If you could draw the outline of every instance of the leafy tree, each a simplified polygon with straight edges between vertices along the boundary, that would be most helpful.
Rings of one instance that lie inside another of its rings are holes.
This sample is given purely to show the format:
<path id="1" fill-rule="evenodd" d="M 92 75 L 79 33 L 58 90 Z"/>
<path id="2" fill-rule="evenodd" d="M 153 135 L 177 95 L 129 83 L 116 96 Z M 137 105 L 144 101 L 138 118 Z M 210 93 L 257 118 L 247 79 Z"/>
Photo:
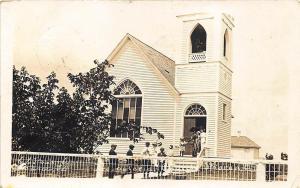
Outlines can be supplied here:
<path id="1" fill-rule="evenodd" d="M 54 122 L 53 111 L 55 106 L 54 101 L 54 90 L 58 88 L 57 85 L 58 81 L 55 77 L 55 73 L 51 73 L 47 78 L 47 83 L 40 87 L 40 79 L 34 75 L 30 75 L 23 66 L 20 71 L 13 67 L 13 93 L 12 122 L 12 143 L 13 141 L 12 149 L 15 150 L 44 151 L 53 151 L 53 139 L 52 130 L 55 125 Z"/>
<path id="2" fill-rule="evenodd" d="M 53 137 L 54 139 L 55 137 L 55 142 L 56 144 L 54 146 L 55 152 L 76 153 L 79 153 L 78 146 L 78 142 L 79 138 L 76 135 L 80 134 L 80 128 L 77 123 L 77 115 L 74 110 L 74 102 L 67 90 L 63 86 L 59 91 L 59 92 L 57 96 L 57 104 L 55 107 L 54 113 L 55 121 L 55 125 L 52 131 Z M 61 145 L 58 148 L 57 145 Z"/>
<path id="3" fill-rule="evenodd" d="M 33 112 L 34 110 L 34 106 L 33 101 L 36 100 L 41 88 L 40 85 L 40 79 L 34 75 L 30 75 L 26 70 L 25 67 L 22 67 L 21 70 L 17 70 L 14 65 L 13 70 L 13 96 L 12 119 L 12 150 L 25 150 L 30 149 L 30 146 L 37 141 L 36 133 L 36 123 L 37 119 Z"/>
<path id="4" fill-rule="evenodd" d="M 53 71 L 47 78 L 47 82 L 40 87 L 40 78 L 29 74 L 23 66 L 19 72 L 14 66 L 13 73 L 13 150 L 19 150 L 54 152 L 79 153 L 94 153 L 94 149 L 98 146 L 108 142 L 109 130 L 112 120 L 109 110 L 109 105 L 113 103 L 116 99 L 112 93 L 112 86 L 115 84 L 113 80 L 115 78 L 107 73 L 107 68 L 113 66 L 106 61 L 100 63 L 96 60 L 94 60 L 96 67 L 91 69 L 87 73 L 68 74 L 69 79 L 75 88 L 74 92 L 71 96 L 64 87 L 59 89 L 55 73 Z M 135 125 L 134 122 L 123 122 L 123 124 L 119 125 L 117 131 L 122 132 L 128 132 L 129 138 L 135 143 L 143 139 L 143 135 L 140 130 L 144 130 L 148 134 L 156 134 L 158 139 L 164 138 L 163 134 L 148 126 Z M 59 90 L 57 95 L 55 101 L 55 92 Z"/>
<path id="5" fill-rule="evenodd" d="M 36 151 L 41 151 L 54 152 L 55 150 L 55 139 L 57 139 L 53 136 L 53 132 L 55 128 L 55 121 L 56 117 L 54 115 L 55 105 L 54 100 L 55 96 L 54 91 L 58 89 L 57 85 L 58 81 L 56 78 L 56 75 L 53 71 L 47 78 L 47 83 L 43 84 L 41 91 L 38 94 L 36 98 L 33 103 L 34 103 L 34 115 L 35 115 L 37 119 L 36 124 L 36 130 L 37 136 L 39 140 L 32 146 L 34 146 L 33 150 Z"/>
<path id="6" fill-rule="evenodd" d="M 112 103 L 115 99 L 112 94 L 111 88 L 110 87 L 115 84 L 113 80 L 115 78 L 106 72 L 106 68 L 113 66 L 106 61 L 99 63 L 96 59 L 94 62 L 96 67 L 91 69 L 85 73 L 80 73 L 76 75 L 68 74 L 68 76 L 71 82 L 76 89 L 73 95 L 74 102 L 76 114 L 78 114 L 77 123 L 81 127 L 81 131 L 79 135 L 76 135 L 80 138 L 79 147 L 86 153 L 93 153 L 95 148 L 99 145 L 107 142 L 107 138 L 109 135 L 109 129 L 111 122 L 111 115 L 108 111 L 108 105 Z"/>

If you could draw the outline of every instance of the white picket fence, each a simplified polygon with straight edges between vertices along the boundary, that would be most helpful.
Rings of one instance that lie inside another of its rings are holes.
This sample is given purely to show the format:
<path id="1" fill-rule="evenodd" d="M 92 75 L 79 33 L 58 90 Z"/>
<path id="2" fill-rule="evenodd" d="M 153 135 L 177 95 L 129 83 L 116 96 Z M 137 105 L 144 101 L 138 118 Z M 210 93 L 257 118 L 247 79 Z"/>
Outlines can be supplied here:
<path id="1" fill-rule="evenodd" d="M 262 182 L 279 181 L 287 181 L 288 170 L 286 161 L 267 161 L 263 160 L 259 161 L 233 160 L 229 159 L 209 158 L 170 157 L 154 157 L 144 158 L 141 156 L 128 157 L 124 155 L 113 156 L 103 155 L 75 154 L 48 153 L 26 152 L 12 151 L 11 172 L 11 177 L 32 177 L 75 178 L 102 178 L 125 179 L 163 179 L 186 180 L 219 180 L 242 181 L 258 181 Z"/>

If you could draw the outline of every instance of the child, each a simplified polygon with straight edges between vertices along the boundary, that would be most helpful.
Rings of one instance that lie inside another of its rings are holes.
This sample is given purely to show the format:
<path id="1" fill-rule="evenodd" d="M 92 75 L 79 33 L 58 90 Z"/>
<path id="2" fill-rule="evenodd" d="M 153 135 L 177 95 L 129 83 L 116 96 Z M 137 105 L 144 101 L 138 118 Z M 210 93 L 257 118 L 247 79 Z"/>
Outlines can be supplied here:
<path id="1" fill-rule="evenodd" d="M 118 159 L 112 157 L 112 158 L 109 159 L 109 178 L 112 179 L 113 179 L 115 174 L 116 168 L 118 168 Z M 111 150 L 109 151 L 109 155 L 111 156 L 115 156 L 118 154 L 115 152 L 117 145 L 113 144 L 111 146 Z"/>
<path id="2" fill-rule="evenodd" d="M 163 176 L 165 161 L 166 160 L 163 160 L 159 159 L 158 162 L 158 177 L 159 179 L 162 175 Z M 164 150 L 163 146 L 161 149 L 160 147 L 160 153 L 158 153 L 158 157 L 165 157 L 167 156 L 164 151 Z"/>
<path id="3" fill-rule="evenodd" d="M 180 156 L 183 157 L 183 153 L 185 152 L 185 147 L 186 143 L 184 139 L 185 138 L 180 138 L 180 144 L 179 145 L 180 149 L 179 147 L 180 151 Z"/>
<path id="4" fill-rule="evenodd" d="M 128 172 L 132 173 L 131 174 L 131 179 L 134 179 L 134 159 L 127 159 Z M 130 144 L 129 146 L 129 150 L 127 152 L 126 156 L 128 156 L 132 157 L 133 155 L 133 153 L 134 145 Z"/>
<path id="5" fill-rule="evenodd" d="M 170 145 L 169 148 L 168 155 L 169 157 L 173 157 L 174 155 L 173 145 Z"/>
<path id="6" fill-rule="evenodd" d="M 142 154 L 143 158 L 144 158 L 142 162 L 143 174 L 145 180 L 146 176 L 147 173 L 147 179 L 149 179 L 149 175 L 151 164 L 151 160 L 146 158 L 149 158 L 151 154 L 150 155 L 150 150 L 149 145 L 150 147 L 150 142 L 146 142 L 145 144 L 145 148 L 143 149 Z"/>

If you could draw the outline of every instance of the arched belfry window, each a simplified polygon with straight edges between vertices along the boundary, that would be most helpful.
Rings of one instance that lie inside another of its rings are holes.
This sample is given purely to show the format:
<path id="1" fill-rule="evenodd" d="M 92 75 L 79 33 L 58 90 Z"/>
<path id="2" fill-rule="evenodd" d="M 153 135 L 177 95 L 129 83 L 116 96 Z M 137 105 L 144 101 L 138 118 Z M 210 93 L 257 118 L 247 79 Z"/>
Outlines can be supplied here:
<path id="1" fill-rule="evenodd" d="M 198 53 L 206 51 L 206 41 L 207 35 L 205 29 L 199 24 L 197 24 L 197 25 L 193 31 L 191 35 L 192 52 L 193 53 Z"/>
<path id="2" fill-rule="evenodd" d="M 191 107 L 190 105 L 186 111 L 185 115 L 188 116 L 206 116 L 207 114 L 205 109 L 202 105 L 198 104 L 192 104 Z"/>
<path id="3" fill-rule="evenodd" d="M 113 137 L 125 138 L 129 137 L 127 132 L 121 133 L 115 130 L 117 130 L 118 126 L 123 125 L 121 124 L 125 122 L 128 123 L 133 123 L 136 125 L 140 125 L 141 123 L 142 98 L 142 93 L 138 86 L 133 82 L 131 80 L 127 79 L 120 83 L 116 88 L 114 92 L 114 96 L 118 99 L 112 103 L 112 124 L 110 128 L 110 136 Z"/>
<path id="4" fill-rule="evenodd" d="M 224 34 L 224 38 L 223 51 L 223 55 L 224 57 L 228 57 L 228 51 L 229 49 L 228 48 L 229 38 L 227 29 L 226 29 Z"/>

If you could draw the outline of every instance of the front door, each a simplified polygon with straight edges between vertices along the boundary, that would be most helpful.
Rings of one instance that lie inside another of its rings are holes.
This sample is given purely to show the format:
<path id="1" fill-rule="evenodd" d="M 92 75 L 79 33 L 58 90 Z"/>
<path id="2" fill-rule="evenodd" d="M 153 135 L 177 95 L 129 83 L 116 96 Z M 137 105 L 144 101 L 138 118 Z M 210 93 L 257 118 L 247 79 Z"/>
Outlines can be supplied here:
<path id="1" fill-rule="evenodd" d="M 184 132 L 183 136 L 186 140 L 190 140 L 192 135 L 193 135 L 192 128 L 197 131 L 202 129 L 202 130 L 206 129 L 206 117 L 185 117 L 184 120 Z M 193 144 L 194 143 L 190 142 L 186 145 L 184 155 L 192 155 L 193 148 Z"/>
<path id="2" fill-rule="evenodd" d="M 183 137 L 184 137 L 186 141 L 191 139 L 192 134 L 191 130 L 194 126 L 195 127 L 196 122 L 196 118 L 187 117 L 185 118 L 184 119 L 184 133 Z M 184 155 L 192 155 L 193 144 L 190 142 L 186 145 Z"/>

